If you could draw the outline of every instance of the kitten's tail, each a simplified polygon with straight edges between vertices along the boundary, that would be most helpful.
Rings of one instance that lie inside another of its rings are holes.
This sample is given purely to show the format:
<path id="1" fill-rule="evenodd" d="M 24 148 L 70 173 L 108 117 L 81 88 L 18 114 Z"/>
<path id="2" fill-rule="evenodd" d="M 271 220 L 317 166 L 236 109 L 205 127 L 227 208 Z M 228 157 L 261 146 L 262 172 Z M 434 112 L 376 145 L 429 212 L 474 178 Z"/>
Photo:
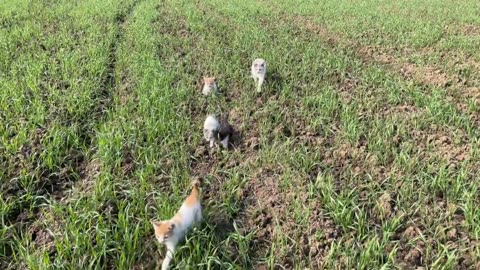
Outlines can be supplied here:
<path id="1" fill-rule="evenodd" d="M 194 179 L 191 183 L 192 187 L 198 189 L 200 185 L 200 181 L 198 179 Z"/>
<path id="2" fill-rule="evenodd" d="M 192 186 L 192 193 L 194 193 L 198 195 L 200 193 L 199 189 L 200 185 L 200 181 L 198 179 L 194 179 L 191 184 Z"/>
<path id="3" fill-rule="evenodd" d="M 192 184 L 192 190 L 190 196 L 191 197 L 197 202 L 200 200 L 200 191 L 199 189 L 200 183 L 198 179 L 194 179 L 196 180 L 193 180 L 191 184 Z"/>

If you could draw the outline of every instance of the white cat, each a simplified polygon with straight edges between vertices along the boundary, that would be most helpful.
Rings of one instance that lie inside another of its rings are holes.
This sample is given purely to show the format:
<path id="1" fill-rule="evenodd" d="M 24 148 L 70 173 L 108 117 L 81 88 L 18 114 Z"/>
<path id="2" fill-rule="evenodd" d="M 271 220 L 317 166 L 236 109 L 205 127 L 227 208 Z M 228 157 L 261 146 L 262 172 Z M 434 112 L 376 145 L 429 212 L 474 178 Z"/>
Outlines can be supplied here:
<path id="1" fill-rule="evenodd" d="M 251 75 L 257 84 L 257 92 L 261 91 L 262 84 L 264 83 L 267 69 L 267 65 L 265 60 L 263 59 L 258 58 L 253 61 L 251 68 Z"/>
<path id="2" fill-rule="evenodd" d="M 162 263 L 162 270 L 167 270 L 174 254 L 175 248 L 179 241 L 183 239 L 188 230 L 195 225 L 200 223 L 202 216 L 202 212 L 200 198 L 199 182 L 196 180 L 192 182 L 192 190 L 189 196 L 185 200 L 179 210 L 174 217 L 168 220 L 158 221 L 151 221 L 155 232 L 155 236 L 160 243 L 165 245 L 167 249 L 166 255 Z"/>
<path id="3" fill-rule="evenodd" d="M 213 147 L 216 140 L 217 140 L 220 128 L 220 125 L 217 119 L 212 115 L 208 115 L 204 123 L 203 132 L 205 140 L 206 140 L 210 143 L 210 147 Z"/>
<path id="4" fill-rule="evenodd" d="M 208 95 L 213 92 L 213 93 L 217 93 L 218 91 L 218 89 L 216 83 L 216 78 L 214 77 L 204 77 L 203 80 L 204 80 L 204 84 L 203 89 L 202 91 L 203 95 Z"/>

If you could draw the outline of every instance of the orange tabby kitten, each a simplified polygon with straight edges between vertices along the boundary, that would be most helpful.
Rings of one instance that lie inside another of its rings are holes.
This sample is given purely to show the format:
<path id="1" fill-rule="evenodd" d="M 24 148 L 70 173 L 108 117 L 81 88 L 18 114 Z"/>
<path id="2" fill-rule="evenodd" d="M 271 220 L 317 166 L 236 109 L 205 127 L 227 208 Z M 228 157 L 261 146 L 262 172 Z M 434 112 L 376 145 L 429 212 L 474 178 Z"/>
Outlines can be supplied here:
<path id="1" fill-rule="evenodd" d="M 168 220 L 158 221 L 151 221 L 154 228 L 156 238 L 161 244 L 165 244 L 167 251 L 162 264 L 162 270 L 167 270 L 172 259 L 177 244 L 185 235 L 190 228 L 201 221 L 201 208 L 200 199 L 199 182 L 196 180 L 191 183 L 193 187 L 190 195 L 186 199 L 174 217 Z"/>
<path id="2" fill-rule="evenodd" d="M 214 77 L 205 77 L 203 78 L 204 82 L 204 86 L 202 91 L 203 95 L 207 95 L 211 93 L 211 92 L 215 93 L 218 91 L 216 83 L 216 78 Z"/>

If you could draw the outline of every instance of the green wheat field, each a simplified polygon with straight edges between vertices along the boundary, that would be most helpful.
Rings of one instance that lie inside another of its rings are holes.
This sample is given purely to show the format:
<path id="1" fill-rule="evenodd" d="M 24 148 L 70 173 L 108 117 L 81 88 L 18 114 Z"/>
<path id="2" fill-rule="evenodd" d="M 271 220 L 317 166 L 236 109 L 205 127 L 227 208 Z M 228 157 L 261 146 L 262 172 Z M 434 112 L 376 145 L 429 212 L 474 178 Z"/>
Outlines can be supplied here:
<path id="1" fill-rule="evenodd" d="M 189 192 L 192 179 L 201 179 L 203 224 L 190 232 L 176 251 L 171 269 L 480 269 L 480 2 L 476 0 L 321 0 L 228 0 L 3 0 L 0 7 L 0 269 L 159 269 L 166 249 L 156 241 L 150 221 L 171 218 Z M 209 149 L 201 130 L 207 113 L 228 113 L 236 133 L 231 150 Z M 267 80 L 261 93 L 257 93 L 249 68 L 254 58 L 264 58 L 268 63 Z M 206 97 L 201 94 L 202 76 L 216 76 L 220 94 Z"/>

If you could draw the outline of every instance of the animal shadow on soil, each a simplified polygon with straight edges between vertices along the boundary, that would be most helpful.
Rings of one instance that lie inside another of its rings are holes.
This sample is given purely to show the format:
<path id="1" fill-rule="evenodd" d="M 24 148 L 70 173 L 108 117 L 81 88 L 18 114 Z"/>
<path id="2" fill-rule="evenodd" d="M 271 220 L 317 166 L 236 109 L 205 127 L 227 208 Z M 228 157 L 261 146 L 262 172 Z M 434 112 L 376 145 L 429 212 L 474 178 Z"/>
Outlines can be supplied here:
<path id="1" fill-rule="evenodd" d="M 282 90 L 285 83 L 284 79 L 275 67 L 269 70 L 271 71 L 267 71 L 266 78 L 266 85 L 270 86 L 270 87 L 275 93 L 279 93 Z"/>
<path id="2" fill-rule="evenodd" d="M 257 105 L 262 105 L 268 100 L 274 100 L 278 99 L 279 95 L 284 88 L 285 84 L 285 80 L 277 69 L 271 68 L 267 72 L 263 86 L 261 92 L 256 94 L 257 100 Z"/>

